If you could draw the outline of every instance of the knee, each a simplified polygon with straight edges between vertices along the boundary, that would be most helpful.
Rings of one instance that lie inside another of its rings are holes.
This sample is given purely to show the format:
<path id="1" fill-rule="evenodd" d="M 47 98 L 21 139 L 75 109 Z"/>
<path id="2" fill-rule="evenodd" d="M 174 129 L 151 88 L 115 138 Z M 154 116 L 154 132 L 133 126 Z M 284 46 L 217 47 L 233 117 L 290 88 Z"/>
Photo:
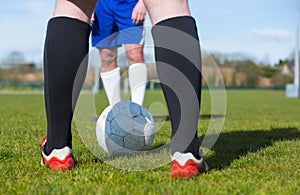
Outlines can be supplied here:
<path id="1" fill-rule="evenodd" d="M 127 51 L 127 57 L 129 64 L 142 63 L 144 62 L 143 54 L 142 50 L 131 50 Z"/>
<path id="2" fill-rule="evenodd" d="M 128 56 L 128 60 L 129 64 L 142 63 L 144 62 L 142 55 L 131 55 L 133 56 Z"/>

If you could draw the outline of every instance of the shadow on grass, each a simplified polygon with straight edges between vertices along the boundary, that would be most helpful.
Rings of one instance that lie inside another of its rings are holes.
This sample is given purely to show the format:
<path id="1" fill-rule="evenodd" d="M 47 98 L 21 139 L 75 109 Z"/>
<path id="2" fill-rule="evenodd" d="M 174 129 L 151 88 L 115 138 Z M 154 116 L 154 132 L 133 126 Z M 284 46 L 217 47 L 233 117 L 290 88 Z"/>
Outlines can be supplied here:
<path id="1" fill-rule="evenodd" d="M 231 164 L 235 160 L 240 158 L 245 155 L 249 152 L 256 152 L 263 149 L 273 145 L 275 142 L 287 140 L 300 140 L 300 130 L 295 127 L 291 127 L 287 128 L 273 128 L 269 130 L 258 130 L 244 131 L 224 132 L 220 134 L 217 141 L 211 150 L 215 153 L 206 159 L 211 169 L 221 170 L 225 168 Z M 101 164 L 105 161 L 119 159 L 117 158 L 121 156 L 104 156 L 100 159 L 94 157 L 92 161 L 95 163 L 99 163 Z M 168 148 L 169 144 L 165 145 L 162 143 L 155 146 L 154 148 L 164 146 L 164 148 Z M 139 156 L 139 152 L 128 156 L 127 157 Z M 199 138 L 201 144 L 204 136 Z"/>
<path id="2" fill-rule="evenodd" d="M 221 118 L 226 116 L 222 114 L 217 114 L 213 115 L 209 114 L 204 114 L 202 115 L 198 118 L 202 119 L 206 119 L 217 118 Z M 168 115 L 166 116 L 154 115 L 152 116 L 154 120 L 158 120 L 162 121 L 160 120 L 170 121 L 170 116 Z"/>
<path id="3" fill-rule="evenodd" d="M 222 114 L 204 114 L 202 115 L 198 118 L 203 119 L 211 119 L 222 118 L 226 116 Z"/>
<path id="4" fill-rule="evenodd" d="M 206 160 L 212 169 L 222 169 L 226 167 L 233 162 L 233 160 L 237 159 L 244 155 L 245 155 L 249 152 L 253 152 L 258 151 L 269 146 L 273 145 L 273 143 L 277 141 L 292 140 L 300 139 L 300 130 L 294 127 L 288 128 L 274 128 L 270 130 L 264 130 L 242 131 L 238 131 L 225 133 L 221 133 L 212 149 L 215 153 Z M 200 137 L 200 142 L 202 142 L 203 137 Z"/>

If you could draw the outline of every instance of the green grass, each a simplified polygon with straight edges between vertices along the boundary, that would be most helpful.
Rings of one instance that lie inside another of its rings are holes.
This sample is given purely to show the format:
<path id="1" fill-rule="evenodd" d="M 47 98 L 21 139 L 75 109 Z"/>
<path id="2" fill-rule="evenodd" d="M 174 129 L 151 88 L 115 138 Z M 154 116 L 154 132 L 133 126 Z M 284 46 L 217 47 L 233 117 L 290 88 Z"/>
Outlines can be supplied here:
<path id="1" fill-rule="evenodd" d="M 39 143 L 45 134 L 46 125 L 44 103 L 42 94 L 0 94 L 0 173 L 0 194 L 300 194 L 300 110 L 300 99 L 286 99 L 284 91 L 258 90 L 227 90 L 227 107 L 224 125 L 216 143 L 207 153 L 207 160 L 212 169 L 209 173 L 201 175 L 191 180 L 175 180 L 170 178 L 170 162 L 152 170 L 138 171 L 129 171 L 116 168 L 96 158 L 94 154 L 83 143 L 74 124 L 73 133 L 73 149 L 76 160 L 76 165 L 74 169 L 57 173 L 40 165 Z M 224 117 L 211 115 L 209 91 L 204 90 L 199 128 L 200 139 L 202 140 L 211 118 Z M 168 142 L 170 134 L 170 123 L 168 119 L 162 129 L 158 132 L 154 143 L 157 147 Z M 163 102 L 163 97 L 161 91 L 147 91 L 145 102 L 145 108 L 157 101 Z M 100 113 L 105 107 L 106 101 L 104 96 L 102 92 L 95 99 L 103 101 L 96 101 L 97 112 Z M 134 166 L 135 160 L 130 161 Z"/>

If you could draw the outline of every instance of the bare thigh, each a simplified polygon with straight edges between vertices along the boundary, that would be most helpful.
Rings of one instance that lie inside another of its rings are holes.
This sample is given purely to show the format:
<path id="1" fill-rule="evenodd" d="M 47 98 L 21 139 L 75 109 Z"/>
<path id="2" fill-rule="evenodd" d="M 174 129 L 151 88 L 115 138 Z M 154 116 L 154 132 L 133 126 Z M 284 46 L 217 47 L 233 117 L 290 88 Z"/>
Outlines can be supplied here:
<path id="1" fill-rule="evenodd" d="M 188 16 L 191 14 L 190 13 L 187 0 L 144 0 L 144 2 L 146 6 L 150 16 L 153 25 L 159 22 L 160 21 L 170 18 L 180 16 Z"/>
<path id="2" fill-rule="evenodd" d="M 97 2 L 97 0 L 56 0 L 56 4 L 53 16 L 55 17 L 60 16 L 64 16 L 78 19 L 85 22 L 90 23 L 90 19 L 93 12 L 95 6 Z"/>

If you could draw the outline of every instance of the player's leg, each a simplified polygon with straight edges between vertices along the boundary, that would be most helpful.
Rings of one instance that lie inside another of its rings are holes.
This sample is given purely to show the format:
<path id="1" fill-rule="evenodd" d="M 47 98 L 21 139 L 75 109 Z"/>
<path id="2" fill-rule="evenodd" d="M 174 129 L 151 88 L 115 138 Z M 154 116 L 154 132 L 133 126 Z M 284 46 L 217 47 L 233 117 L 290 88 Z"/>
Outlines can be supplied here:
<path id="1" fill-rule="evenodd" d="M 147 68 L 144 63 L 143 54 L 143 39 L 144 41 L 143 34 L 144 36 L 143 22 L 135 25 L 132 19 L 133 11 L 139 0 L 133 0 L 131 1 L 117 1 L 114 11 L 114 16 L 119 32 L 117 39 L 117 41 L 120 45 L 123 44 L 125 45 L 127 57 L 129 62 L 129 82 L 131 93 L 131 99 L 132 101 L 141 105 L 143 104 L 143 101 L 145 92 L 145 88 L 147 80 Z"/>
<path id="2" fill-rule="evenodd" d="M 110 105 L 114 104 L 120 101 L 121 101 L 120 84 L 121 82 L 120 69 L 117 65 L 117 47 L 112 47 L 114 48 L 101 48 L 100 50 L 101 60 L 102 64 L 101 77 L 106 94 Z"/>
<path id="3" fill-rule="evenodd" d="M 43 159 L 46 165 L 53 169 L 64 169 L 74 165 L 72 154 L 72 146 L 71 123 L 73 115 L 73 111 L 80 91 L 85 77 L 87 67 L 88 41 L 91 28 L 89 24 L 89 20 L 96 2 L 96 0 L 57 0 L 53 18 L 49 19 L 44 48 L 44 83 L 45 101 L 47 120 L 47 138 L 41 144 Z M 69 161 L 62 161 L 61 157 L 68 160 Z M 56 159 L 54 162 L 50 160 Z"/>
<path id="4" fill-rule="evenodd" d="M 117 65 L 117 48 L 119 44 L 116 40 L 118 34 L 116 33 L 118 29 L 116 27 L 114 15 L 113 10 L 114 12 L 115 6 L 114 1 L 104 0 L 98 2 L 94 11 L 95 20 L 93 24 L 92 33 L 92 45 L 99 49 L 100 53 L 102 66 L 100 74 L 105 91 L 109 102 L 109 104 L 113 104 L 121 100 L 120 85 L 120 69 Z"/>
<path id="5" fill-rule="evenodd" d="M 147 81 L 147 67 L 145 63 L 144 64 L 143 49 L 143 45 L 137 44 L 127 44 L 125 45 L 127 57 L 130 65 L 129 66 L 128 72 L 130 88 L 131 92 L 131 100 L 136 103 L 140 105 L 142 105 L 144 100 L 145 92 Z"/>
<path id="6" fill-rule="evenodd" d="M 199 155 L 199 143 L 197 134 L 200 105 L 201 85 L 201 53 L 196 25 L 194 20 L 190 15 L 187 2 L 186 0 L 144 0 L 154 26 L 152 30 L 155 46 L 155 52 L 158 74 L 167 103 L 171 120 L 172 130 L 171 146 L 172 158 L 172 173 L 174 177 L 191 177 L 198 174 L 198 165 L 202 165 L 203 158 L 201 152 Z M 196 166 L 189 166 L 190 159 Z"/>

